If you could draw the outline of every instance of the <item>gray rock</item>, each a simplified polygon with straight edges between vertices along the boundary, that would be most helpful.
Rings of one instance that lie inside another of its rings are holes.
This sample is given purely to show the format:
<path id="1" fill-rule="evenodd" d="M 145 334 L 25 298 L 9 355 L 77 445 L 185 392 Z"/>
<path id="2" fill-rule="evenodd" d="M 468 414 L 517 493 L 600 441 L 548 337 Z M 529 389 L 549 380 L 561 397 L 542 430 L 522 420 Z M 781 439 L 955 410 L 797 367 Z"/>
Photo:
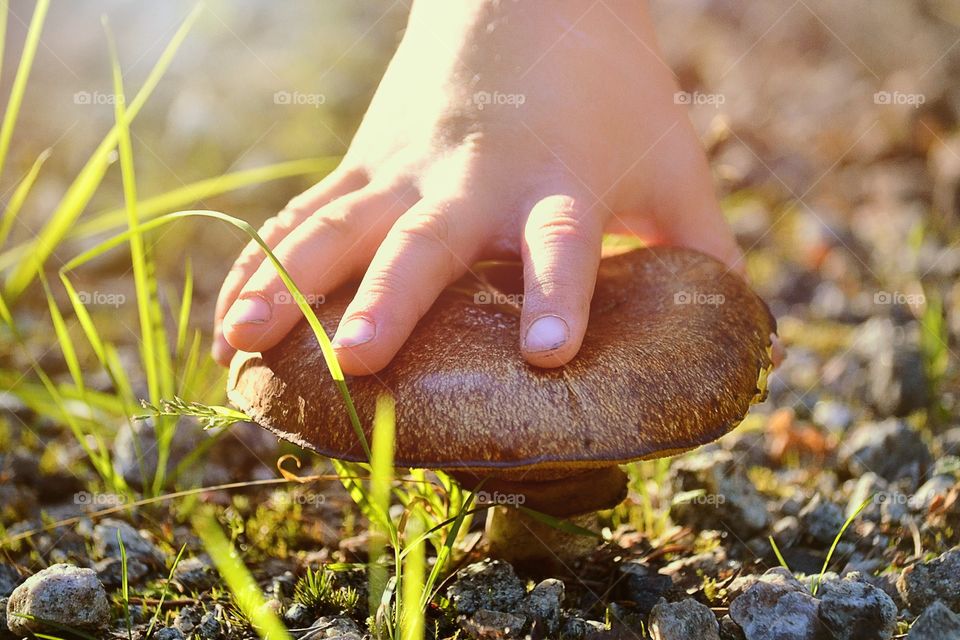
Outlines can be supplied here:
<path id="1" fill-rule="evenodd" d="M 153 482 L 158 470 L 158 449 L 153 418 L 144 420 L 123 421 L 118 429 L 112 447 L 112 458 L 115 469 L 132 488 L 143 489 L 145 485 Z M 178 422 L 176 435 L 173 439 L 165 472 L 168 483 L 172 480 L 171 476 L 179 463 L 199 446 L 202 440 L 209 437 L 195 420 L 187 419 Z"/>
<path id="2" fill-rule="evenodd" d="M 214 612 L 209 611 L 204 613 L 197 628 L 198 635 L 204 640 L 216 640 L 222 636 L 222 630 L 220 622 Z"/>
<path id="3" fill-rule="evenodd" d="M 889 419 L 882 422 L 870 422 L 859 425 L 849 433 L 847 441 L 840 446 L 840 461 L 855 477 L 870 471 L 891 482 L 904 478 L 908 478 L 916 482 L 931 463 L 932 458 L 928 448 L 918 433 L 903 420 Z"/>
<path id="4" fill-rule="evenodd" d="M 742 595 L 731 602 L 729 612 L 730 616 L 742 629 L 747 640 L 825 640 L 829 635 L 818 617 L 818 603 L 788 571 L 780 567 L 769 570 Z"/>
<path id="5" fill-rule="evenodd" d="M 106 558 L 97 562 L 94 567 L 101 582 L 106 589 L 113 589 L 122 586 L 123 570 L 123 561 L 118 558 Z M 126 567 L 128 583 L 132 585 L 137 585 L 151 574 L 152 570 L 137 557 L 128 558 Z"/>
<path id="6" fill-rule="evenodd" d="M 447 589 L 447 595 L 458 615 L 470 615 L 481 609 L 493 611 L 513 610 L 514 606 L 527 594 L 524 584 L 516 575 L 512 566 L 504 561 L 487 559 L 481 562 L 471 564 L 457 572 L 455 580 Z"/>
<path id="7" fill-rule="evenodd" d="M 919 487 L 914 495 L 909 498 L 908 505 L 910 509 L 920 512 L 926 511 L 937 497 L 945 497 L 956 483 L 956 479 L 951 475 L 939 474 L 932 477 Z"/>
<path id="8" fill-rule="evenodd" d="M 672 467 L 673 480 L 675 492 L 699 492 L 697 497 L 671 506 L 671 514 L 678 522 L 708 529 L 727 529 L 745 540 L 768 525 L 768 515 L 765 501 L 747 477 L 730 452 L 719 450 L 710 450 L 679 459 Z"/>
<path id="9" fill-rule="evenodd" d="M 173 580 L 187 592 L 201 592 L 209 589 L 219 583 L 219 574 L 206 556 L 183 559 L 177 566 L 173 575 Z"/>
<path id="10" fill-rule="evenodd" d="M 868 359 L 867 376 L 867 401 L 880 416 L 904 416 L 927 405 L 929 388 L 923 356 L 919 346 L 905 339 L 893 340 L 881 339 L 875 343 L 875 348 Z"/>
<path id="11" fill-rule="evenodd" d="M 165 627 L 167 628 L 162 628 L 154 632 L 153 637 L 154 640 L 185 640 L 184 634 L 178 629 L 174 627 Z"/>
<path id="12" fill-rule="evenodd" d="M 897 582 L 897 588 L 908 607 L 914 612 L 922 612 L 938 600 L 952 610 L 960 610 L 960 547 L 956 547 L 928 562 L 915 564 L 904 570 Z"/>
<path id="13" fill-rule="evenodd" d="M 785 516 L 774 523 L 771 529 L 772 536 L 780 549 L 784 549 L 792 547 L 799 539 L 802 533 L 802 527 L 798 518 L 794 516 Z"/>
<path id="14" fill-rule="evenodd" d="M 554 635 L 560 626 L 560 614 L 565 592 L 565 587 L 562 581 L 555 579 L 546 579 L 536 585 L 527 596 L 523 607 L 524 611 L 537 627 L 539 631 L 544 631 L 548 637 Z"/>
<path id="15" fill-rule="evenodd" d="M 897 607 L 891 598 L 879 588 L 860 580 L 858 574 L 852 573 L 842 579 L 824 583 L 818 593 L 820 600 L 819 616 L 824 625 L 833 633 L 835 640 L 887 640 L 892 637 L 896 627 Z"/>
<path id="16" fill-rule="evenodd" d="M 305 605 L 296 601 L 288 607 L 283 616 L 283 619 L 287 626 L 295 629 L 308 627 L 314 618 L 310 609 Z"/>
<path id="17" fill-rule="evenodd" d="M 468 637 L 478 640 L 490 640 L 504 638 L 517 638 L 521 636 L 523 629 L 527 622 L 525 617 L 503 612 L 484 609 L 479 609 L 461 624 Z"/>
<path id="18" fill-rule="evenodd" d="M 719 621 L 719 635 L 721 640 L 745 640 L 745 636 L 742 629 L 740 627 L 729 615 L 724 615 Z"/>
<path id="19" fill-rule="evenodd" d="M 202 611 L 197 607 L 188 605 L 181 608 L 174 620 L 173 626 L 178 630 L 186 637 L 190 638 L 198 629 L 202 615 Z"/>
<path id="20" fill-rule="evenodd" d="M 911 627 L 906 640 L 960 640 L 960 616 L 952 612 L 941 601 L 935 601 L 932 605 L 928 606 Z"/>
<path id="21" fill-rule="evenodd" d="M 577 616 L 570 616 L 565 619 L 561 629 L 560 636 L 567 640 L 580 640 L 601 632 L 605 629 L 605 625 L 598 621 L 590 620 Z"/>
<path id="22" fill-rule="evenodd" d="M 309 637 L 324 638 L 351 638 L 355 637 L 359 639 L 363 635 L 358 625 L 350 618 L 339 616 L 321 616 L 310 627 L 317 635 Z"/>
<path id="23" fill-rule="evenodd" d="M 855 415 L 852 409 L 846 404 L 839 402 L 827 400 L 821 400 L 815 405 L 812 416 L 813 422 L 823 427 L 832 433 L 841 434 L 847 430 L 853 422 Z"/>
<path id="24" fill-rule="evenodd" d="M 0 597 L 8 597 L 21 582 L 21 578 L 18 571 L 12 566 L 4 564 L 0 564 Z"/>
<path id="25" fill-rule="evenodd" d="M 700 640 L 719 640 L 719 624 L 716 618 L 709 608 L 693 599 L 689 598 L 675 603 L 669 603 L 662 601 L 653 608 L 649 620 L 649 628 L 653 640 L 687 640 L 693 638 Z"/>
<path id="26" fill-rule="evenodd" d="M 58 631 L 51 625 L 45 625 L 43 620 L 84 631 L 94 631 L 106 627 L 110 620 L 110 608 L 105 591 L 94 571 L 65 564 L 57 564 L 36 573 L 14 590 L 7 603 L 7 624 L 12 632 L 23 635 L 36 631 Z M 33 616 L 35 620 L 21 616 Z"/>
<path id="27" fill-rule="evenodd" d="M 93 532 L 94 551 L 98 558 L 106 558 L 121 559 L 120 545 L 118 541 L 118 531 L 128 559 L 135 559 L 150 567 L 157 569 L 163 568 L 165 558 L 163 553 L 138 531 L 128 523 L 120 520 L 112 519 L 105 519 L 95 526 Z"/>
<path id="28" fill-rule="evenodd" d="M 830 501 L 824 499 L 818 492 L 801 511 L 798 517 L 804 530 L 814 543 L 821 545 L 830 545 L 840 531 L 845 521 L 844 513 L 841 507 Z"/>
<path id="29" fill-rule="evenodd" d="M 618 581 L 624 598 L 636 604 L 640 613 L 647 614 L 673 585 L 672 577 L 660 573 L 639 560 L 632 560 L 620 564 L 619 571 L 623 577 Z"/>

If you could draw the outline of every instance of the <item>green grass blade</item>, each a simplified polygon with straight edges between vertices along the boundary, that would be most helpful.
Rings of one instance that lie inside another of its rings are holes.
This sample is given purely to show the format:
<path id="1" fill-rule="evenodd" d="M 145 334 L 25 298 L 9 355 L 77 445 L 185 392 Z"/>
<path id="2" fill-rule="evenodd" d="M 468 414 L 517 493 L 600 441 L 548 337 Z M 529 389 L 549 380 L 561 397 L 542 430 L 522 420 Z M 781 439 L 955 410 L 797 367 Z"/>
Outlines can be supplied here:
<path id="1" fill-rule="evenodd" d="M 65 362 L 77 389 L 83 394 L 85 387 L 83 374 L 73 341 L 66 324 L 46 279 L 41 273 L 40 278 L 43 290 L 46 297 L 55 335 Z"/>
<path id="2" fill-rule="evenodd" d="M 242 170 L 203 180 L 152 197 L 144 198 L 139 202 L 138 210 L 142 220 L 148 220 L 221 194 L 247 187 L 285 178 L 306 175 L 313 175 L 319 178 L 331 171 L 340 161 L 339 155 L 282 162 L 246 170 Z M 94 213 L 89 219 L 72 226 L 66 232 L 65 239 L 78 239 L 87 238 L 103 233 L 116 232 L 126 225 L 126 210 L 121 208 Z M 33 242 L 23 242 L 0 253 L 0 269 L 5 270 L 15 265 L 32 250 Z"/>
<path id="3" fill-rule="evenodd" d="M 860 504 L 856 510 L 846 519 L 833 541 L 826 557 L 819 576 L 811 582 L 811 592 L 815 597 L 835 551 L 844 533 L 857 516 L 873 501 L 875 496 L 871 496 Z"/>
<path id="4" fill-rule="evenodd" d="M 37 0 L 32 18 L 28 30 L 21 57 L 12 86 L 0 130 L 0 177 L 2 175 L 10 145 L 32 67 L 46 15 L 50 4 L 50 0 Z M 4 22 L 6 19 L 6 6 L 4 6 Z"/>
<path id="5" fill-rule="evenodd" d="M 127 554 L 119 527 L 116 531 L 116 536 L 121 556 L 121 597 L 124 607 L 128 639 L 132 640 L 132 620 L 130 612 L 129 581 Z"/>
<path id="6" fill-rule="evenodd" d="M 193 279 L 192 262 L 189 258 L 186 260 L 183 290 L 177 315 L 177 333 L 175 345 L 177 358 L 181 357 L 186 347 L 187 334 L 189 329 L 189 322 L 192 303 L 193 289 Z"/>
<path id="7" fill-rule="evenodd" d="M 105 137 L 76 177 L 51 215 L 49 220 L 25 252 L 25 259 L 18 263 L 6 281 L 6 291 L 8 298 L 15 299 L 29 286 L 36 274 L 72 227 L 87 205 L 98 187 L 110 163 L 110 155 L 117 143 L 118 133 L 115 126 Z M 126 109 L 126 117 L 132 122 L 153 92 L 200 13 L 202 6 L 198 5 L 183 22 L 157 61 L 140 90 Z"/>
<path id="8" fill-rule="evenodd" d="M 0 247 L 5 245 L 9 237 L 10 233 L 27 197 L 32 189 L 42 167 L 51 154 L 51 150 L 47 149 L 42 152 L 35 161 L 26 175 L 18 184 L 12 196 L 5 209 L 3 219 L 0 223 Z"/>
<path id="9" fill-rule="evenodd" d="M 158 228 L 177 220 L 188 218 L 210 218 L 227 223 L 241 230 L 263 250 L 310 326 L 317 340 L 332 378 L 342 397 L 352 426 L 369 461 L 371 455 L 370 448 L 345 381 L 343 373 L 336 358 L 330 340 L 315 313 L 282 264 L 252 226 L 247 222 L 220 212 L 201 210 L 193 210 L 167 214 L 141 224 L 140 231 L 144 232 Z M 124 243 L 133 232 L 128 230 L 104 241 L 67 262 L 61 269 L 61 273 L 68 272 Z"/>
<path id="10" fill-rule="evenodd" d="M 148 628 L 145 638 L 151 638 L 154 629 L 157 623 L 165 601 L 170 591 L 169 586 L 177 568 L 186 549 L 187 543 L 183 543 L 171 567 L 157 606 Z"/>
<path id="11" fill-rule="evenodd" d="M 768 540 L 775 554 L 781 567 L 792 573 L 786 561 L 778 547 L 773 536 L 768 536 Z"/>
<path id="12" fill-rule="evenodd" d="M 287 630 L 271 609 L 266 606 L 266 601 L 257 584 L 241 560 L 236 550 L 227 539 L 214 517 L 208 513 L 196 515 L 193 519 L 193 525 L 211 558 L 245 616 L 251 621 L 261 638 L 272 640 L 293 640 Z"/>
<path id="13" fill-rule="evenodd" d="M 394 470 L 393 466 L 395 435 L 395 407 L 393 399 L 388 396 L 380 396 L 377 401 L 375 422 L 374 420 L 369 497 L 370 511 L 366 514 L 370 522 L 369 565 L 368 577 L 370 614 L 374 616 L 380 603 L 387 581 L 387 569 L 382 561 L 387 541 L 395 536 L 389 514 L 389 509 Z"/>
<path id="14" fill-rule="evenodd" d="M 424 577 L 426 561 L 425 555 L 426 540 L 420 539 L 419 541 L 408 543 L 406 556 L 403 568 L 403 579 L 401 587 L 400 620 L 401 640 L 424 640 L 424 608 L 422 604 L 425 591 Z M 407 525 L 405 533 L 412 540 L 418 538 L 422 532 L 422 524 L 418 517 L 411 517 Z"/>

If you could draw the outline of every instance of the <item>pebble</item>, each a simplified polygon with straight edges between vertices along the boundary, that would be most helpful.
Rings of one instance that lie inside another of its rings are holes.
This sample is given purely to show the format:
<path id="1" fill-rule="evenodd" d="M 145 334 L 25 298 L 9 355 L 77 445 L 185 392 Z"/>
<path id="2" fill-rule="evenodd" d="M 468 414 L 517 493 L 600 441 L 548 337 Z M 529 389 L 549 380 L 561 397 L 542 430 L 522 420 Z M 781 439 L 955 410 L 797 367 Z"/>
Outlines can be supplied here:
<path id="1" fill-rule="evenodd" d="M 201 592 L 209 589 L 219 583 L 219 576 L 209 559 L 205 556 L 184 559 L 177 565 L 172 578 L 185 592 Z"/>
<path id="2" fill-rule="evenodd" d="M 955 614 L 940 601 L 936 601 L 927 607 L 911 627 L 906 640 L 960 640 L 960 615 Z"/>
<path id="3" fill-rule="evenodd" d="M 548 638 L 556 633 L 560 625 L 560 614 L 565 592 L 565 587 L 562 581 L 555 579 L 545 579 L 534 587 L 527 596 L 524 604 L 523 610 L 539 631 L 543 631 Z"/>
<path id="4" fill-rule="evenodd" d="M 106 627 L 110 620 L 110 607 L 105 590 L 93 570 L 65 564 L 58 564 L 47 568 L 35 574 L 14 590 L 7 604 L 8 626 L 12 632 L 23 635 L 40 630 L 57 631 L 56 627 L 48 629 L 43 622 L 19 616 L 27 615 L 84 631 L 93 631 Z"/>
<path id="5" fill-rule="evenodd" d="M 110 590 L 121 586 L 123 577 L 123 561 L 118 558 L 106 558 L 94 564 L 94 569 L 103 585 Z M 150 568 L 137 557 L 128 557 L 126 569 L 128 583 L 132 585 L 139 584 L 152 573 Z"/>
<path id="6" fill-rule="evenodd" d="M 155 631 L 152 637 L 155 640 L 185 640 L 184 634 L 178 629 L 174 627 L 166 627 Z"/>
<path id="7" fill-rule="evenodd" d="M 132 488 L 144 489 L 144 480 L 152 482 L 158 470 L 158 450 L 153 418 L 133 421 L 124 420 L 118 429 L 112 445 L 112 460 L 115 469 Z M 173 439 L 165 473 L 168 481 L 172 480 L 171 475 L 179 463 L 199 446 L 203 438 L 209 437 L 194 420 L 181 420 L 177 426 L 176 435 Z"/>
<path id="8" fill-rule="evenodd" d="M 825 499 L 818 492 L 800 512 L 798 516 L 803 529 L 816 545 L 830 545 L 840 531 L 845 521 L 844 511 L 836 504 Z"/>
<path id="9" fill-rule="evenodd" d="M 709 450 L 677 460 L 672 467 L 675 492 L 700 491 L 700 498 L 671 505 L 671 514 L 677 522 L 712 529 L 727 529 L 745 540 L 768 525 L 768 515 L 765 501 L 745 475 L 732 454 L 721 450 Z"/>
<path id="10" fill-rule="evenodd" d="M 951 475 L 939 474 L 932 477 L 919 487 L 914 495 L 909 498 L 908 507 L 914 511 L 921 512 L 926 511 L 937 498 L 945 498 L 946 496 L 956 483 L 956 479 Z"/>
<path id="11" fill-rule="evenodd" d="M 693 599 L 689 598 L 675 603 L 669 603 L 662 601 L 653 607 L 649 621 L 649 627 L 653 640 L 686 640 L 694 638 L 701 640 L 719 640 L 719 624 L 716 618 L 709 608 Z"/>
<path id="12" fill-rule="evenodd" d="M 741 627 L 747 640 L 821 640 L 828 636 L 818 617 L 818 603 L 789 572 L 782 568 L 778 567 L 769 570 L 741 595 L 730 603 L 729 615 Z"/>
<path id="13" fill-rule="evenodd" d="M 492 611 L 485 609 L 480 609 L 462 623 L 463 628 L 469 637 L 479 640 L 492 640 L 502 638 L 519 638 L 527 621 L 523 616 L 497 611 Z"/>
<path id="14" fill-rule="evenodd" d="M 12 566 L 4 564 L 0 564 L 0 597 L 6 597 L 10 595 L 16 587 L 22 581 L 18 571 Z"/>
<path id="15" fill-rule="evenodd" d="M 817 402 L 812 413 L 813 422 L 833 433 L 840 434 L 846 431 L 851 425 L 855 417 L 853 410 L 847 405 L 840 402 L 828 400 L 822 400 Z"/>
<path id="16" fill-rule="evenodd" d="M 311 636 L 307 634 L 310 637 L 325 638 L 353 638 L 355 637 L 359 640 L 363 635 L 358 625 L 352 619 L 341 616 L 320 616 L 310 627 L 320 634 L 316 636 Z"/>
<path id="17" fill-rule="evenodd" d="M 915 613 L 923 611 L 938 600 L 954 611 L 960 610 L 960 547 L 956 547 L 929 561 L 913 565 L 904 570 L 897 582 L 897 588 L 910 610 Z"/>
<path id="18" fill-rule="evenodd" d="M 621 592 L 624 598 L 636 604 L 640 612 L 644 614 L 649 613 L 674 583 L 671 577 L 660 573 L 638 560 L 631 560 L 621 564 L 618 569 L 621 577 L 619 581 Z"/>
<path id="19" fill-rule="evenodd" d="M 819 615 L 822 622 L 833 634 L 835 640 L 888 640 L 893 634 L 896 627 L 897 607 L 891 598 L 880 589 L 859 579 L 859 574 L 853 572 L 840 580 L 824 581 L 817 595 L 820 599 Z"/>
<path id="20" fill-rule="evenodd" d="M 94 551 L 98 558 L 110 558 L 119 560 L 121 556 L 120 545 L 117 537 L 119 533 L 128 560 L 135 559 L 150 567 L 157 569 L 163 568 L 165 561 L 165 556 L 157 547 L 132 526 L 126 522 L 114 519 L 105 519 L 95 526 L 93 532 Z"/>
<path id="21" fill-rule="evenodd" d="M 602 633 L 606 625 L 598 621 L 590 620 L 577 616 L 570 616 L 565 619 L 561 629 L 561 637 L 570 640 L 581 640 L 588 637 L 592 637 L 596 634 Z"/>
<path id="22" fill-rule="evenodd" d="M 917 482 L 932 461 L 929 450 L 917 432 L 903 420 L 889 419 L 882 422 L 867 422 L 856 427 L 848 434 L 847 441 L 840 448 L 840 461 L 855 477 L 871 471 L 891 483 L 905 477 Z"/>
<path id="23" fill-rule="evenodd" d="M 284 621 L 288 627 L 296 629 L 308 627 L 314 618 L 310 608 L 300 602 L 295 602 L 288 607 L 283 616 Z"/>
<path id="24" fill-rule="evenodd" d="M 512 566 L 504 561 L 487 559 L 481 562 L 474 563 L 458 571 L 454 582 L 447 588 L 447 596 L 458 615 L 471 615 L 481 609 L 492 611 L 513 610 L 514 606 L 527 594 L 524 583 L 517 577 Z"/>

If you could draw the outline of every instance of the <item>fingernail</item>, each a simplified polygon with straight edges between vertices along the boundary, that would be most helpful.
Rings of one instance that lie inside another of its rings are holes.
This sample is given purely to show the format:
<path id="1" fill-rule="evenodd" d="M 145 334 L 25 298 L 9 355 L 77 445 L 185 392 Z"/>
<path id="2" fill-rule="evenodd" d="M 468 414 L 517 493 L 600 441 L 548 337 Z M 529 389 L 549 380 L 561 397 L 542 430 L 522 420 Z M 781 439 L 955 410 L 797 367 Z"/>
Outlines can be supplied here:
<path id="1" fill-rule="evenodd" d="M 527 331 L 524 341 L 525 349 L 530 352 L 540 352 L 553 350 L 559 348 L 568 340 L 569 330 L 567 323 L 561 317 L 548 315 L 539 318 L 533 322 Z"/>
<path id="2" fill-rule="evenodd" d="M 366 343 L 373 339 L 376 332 L 374 324 L 370 321 L 362 317 L 358 317 L 349 320 L 338 329 L 332 344 L 337 347 L 355 347 Z"/>
<path id="3" fill-rule="evenodd" d="M 247 324 L 258 324 L 266 322 L 271 318 L 272 312 L 271 306 L 265 299 L 258 295 L 252 295 L 248 297 L 238 299 L 231 307 L 224 319 L 224 324 L 230 325 Z"/>

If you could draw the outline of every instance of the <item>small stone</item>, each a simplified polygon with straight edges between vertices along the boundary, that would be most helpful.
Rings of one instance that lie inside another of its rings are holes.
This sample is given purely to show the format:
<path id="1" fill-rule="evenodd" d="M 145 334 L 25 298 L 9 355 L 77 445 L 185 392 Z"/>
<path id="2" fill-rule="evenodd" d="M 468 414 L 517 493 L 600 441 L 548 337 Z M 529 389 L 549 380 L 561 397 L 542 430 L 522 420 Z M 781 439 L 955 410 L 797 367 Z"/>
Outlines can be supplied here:
<path id="1" fill-rule="evenodd" d="M 802 533 L 802 529 L 801 524 L 798 518 L 794 516 L 785 516 L 774 523 L 771 529 L 772 535 L 779 548 L 784 549 L 792 547 L 799 539 Z"/>
<path id="2" fill-rule="evenodd" d="M 186 637 L 192 637 L 199 626 L 202 614 L 201 610 L 196 607 L 187 605 L 181 608 L 175 617 L 173 626 L 181 632 Z"/>
<path id="3" fill-rule="evenodd" d="M 933 460 L 929 450 L 918 433 L 903 420 L 889 419 L 882 422 L 863 423 L 852 430 L 848 435 L 848 439 L 840 448 L 840 462 L 847 467 L 852 475 L 859 476 L 870 471 L 891 482 L 904 478 L 918 480 Z"/>
<path id="4" fill-rule="evenodd" d="M 686 501 L 679 502 L 671 507 L 671 514 L 678 522 L 708 529 L 727 529 L 742 538 L 747 539 L 768 525 L 768 515 L 765 501 L 744 473 L 731 452 L 713 449 L 681 458 L 671 468 L 675 492 L 696 492 L 696 496 Z"/>
<path id="5" fill-rule="evenodd" d="M 671 577 L 660 573 L 638 560 L 633 560 L 622 563 L 618 570 L 623 576 L 620 581 L 621 588 L 624 598 L 635 603 L 640 613 L 648 614 L 657 603 L 672 586 L 673 582 Z"/>
<path id="6" fill-rule="evenodd" d="M 307 636 L 321 638 L 341 638 L 345 640 L 356 638 L 359 640 L 363 635 L 359 627 L 352 619 L 341 616 L 321 616 L 309 627 L 321 633 L 316 636 Z"/>
<path id="7" fill-rule="evenodd" d="M 308 627 L 314 618 L 312 613 L 307 606 L 299 602 L 295 602 L 288 607 L 283 616 L 284 621 L 288 627 L 296 629 Z"/>
<path id="8" fill-rule="evenodd" d="M 222 633 L 221 625 L 215 613 L 211 611 L 203 614 L 198 627 L 199 636 L 204 640 L 215 640 L 221 637 Z"/>
<path id="9" fill-rule="evenodd" d="M 527 594 L 524 584 L 516 575 L 512 566 L 504 561 L 487 559 L 481 562 L 471 564 L 457 572 L 455 580 L 447 589 L 447 595 L 457 613 L 461 615 L 470 615 L 481 609 L 493 611 L 511 610 Z"/>
<path id="10" fill-rule="evenodd" d="M 911 627 L 906 640 L 960 640 L 960 615 L 955 614 L 940 601 L 936 601 L 927 607 Z"/>
<path id="11" fill-rule="evenodd" d="M 606 628 L 604 624 L 598 621 L 589 620 L 578 616 L 569 616 L 564 622 L 561 629 L 560 637 L 569 640 L 582 640 L 595 634 L 602 632 Z"/>
<path id="12" fill-rule="evenodd" d="M 743 630 L 740 627 L 729 615 L 724 615 L 719 621 L 719 635 L 721 640 L 746 640 Z"/>
<path id="13" fill-rule="evenodd" d="M 926 511 L 937 498 L 945 498 L 946 496 L 956 483 L 956 479 L 951 475 L 939 474 L 932 477 L 919 487 L 914 495 L 909 498 L 908 504 L 909 508 L 915 511 L 920 512 Z"/>
<path id="14" fill-rule="evenodd" d="M 818 603 L 788 571 L 778 567 L 768 571 L 742 595 L 731 602 L 729 612 L 732 619 L 740 626 L 748 640 L 821 640 L 829 636 L 818 617 Z"/>
<path id="15" fill-rule="evenodd" d="M 847 405 L 840 402 L 825 400 L 821 400 L 816 403 L 812 415 L 813 422 L 836 434 L 841 434 L 847 430 L 853 422 L 855 415 L 851 408 Z"/>
<path id="16" fill-rule="evenodd" d="M 207 556 L 188 558 L 181 561 L 177 566 L 173 575 L 173 579 L 185 592 L 204 592 L 219 583 L 219 576 Z"/>
<path id="17" fill-rule="evenodd" d="M 37 631 L 58 632 L 56 627 L 45 625 L 43 620 L 84 631 L 94 631 L 106 627 L 110 620 L 110 609 L 105 590 L 93 570 L 59 563 L 36 573 L 14 590 L 7 603 L 7 624 L 12 632 L 23 635 Z M 32 616 L 36 620 L 20 616 Z"/>
<path id="18" fill-rule="evenodd" d="M 152 637 L 155 640 L 185 640 L 185 636 L 181 631 L 174 627 L 166 627 L 155 631 Z"/>
<path id="19" fill-rule="evenodd" d="M 12 566 L 4 564 L 0 564 L 0 597 L 8 597 L 21 582 L 21 577 L 18 571 Z"/>
<path id="20" fill-rule="evenodd" d="M 888 640 L 893 634 L 896 627 L 897 607 L 891 598 L 880 589 L 859 579 L 859 574 L 851 573 L 842 579 L 824 583 L 818 593 L 820 601 L 819 615 L 825 626 L 833 633 L 835 640 Z"/>
<path id="21" fill-rule="evenodd" d="M 118 558 L 106 558 L 97 562 L 94 567 L 101 582 L 106 589 L 113 589 L 121 586 L 123 577 L 123 561 Z M 137 558 L 128 558 L 126 569 L 128 584 L 134 585 L 138 584 L 151 574 L 151 569 Z"/>
<path id="22" fill-rule="evenodd" d="M 693 599 L 689 598 L 675 603 L 669 603 L 662 601 L 653 608 L 649 621 L 650 630 L 653 640 L 687 640 L 693 638 L 700 640 L 719 640 L 719 625 L 716 618 L 709 608 Z"/>
<path id="23" fill-rule="evenodd" d="M 548 636 L 554 635 L 560 626 L 560 614 L 565 592 L 565 587 L 562 581 L 555 579 L 546 579 L 535 586 L 526 597 L 523 610 L 536 626 Z"/>
<path id="24" fill-rule="evenodd" d="M 939 599 L 951 610 L 960 610 L 960 547 L 956 547 L 928 562 L 915 564 L 904 570 L 897 582 L 897 588 L 908 607 L 914 612 L 923 611 Z"/>
<path id="25" fill-rule="evenodd" d="M 93 536 L 94 550 L 99 558 L 121 558 L 120 545 L 118 541 L 118 531 L 128 559 L 134 558 L 147 565 L 154 568 L 164 568 L 164 554 L 151 542 L 127 522 L 114 519 L 105 519 L 94 527 Z"/>
<path id="26" fill-rule="evenodd" d="M 477 640 L 492 640 L 504 638 L 519 638 L 526 623 L 526 618 L 508 613 L 479 609 L 470 617 L 464 621 L 462 625 L 468 636 Z"/>
<path id="27" fill-rule="evenodd" d="M 845 519 L 843 510 L 833 502 L 825 500 L 819 492 L 801 511 L 798 517 L 808 536 L 818 545 L 827 545 L 831 544 L 843 526 Z"/>

